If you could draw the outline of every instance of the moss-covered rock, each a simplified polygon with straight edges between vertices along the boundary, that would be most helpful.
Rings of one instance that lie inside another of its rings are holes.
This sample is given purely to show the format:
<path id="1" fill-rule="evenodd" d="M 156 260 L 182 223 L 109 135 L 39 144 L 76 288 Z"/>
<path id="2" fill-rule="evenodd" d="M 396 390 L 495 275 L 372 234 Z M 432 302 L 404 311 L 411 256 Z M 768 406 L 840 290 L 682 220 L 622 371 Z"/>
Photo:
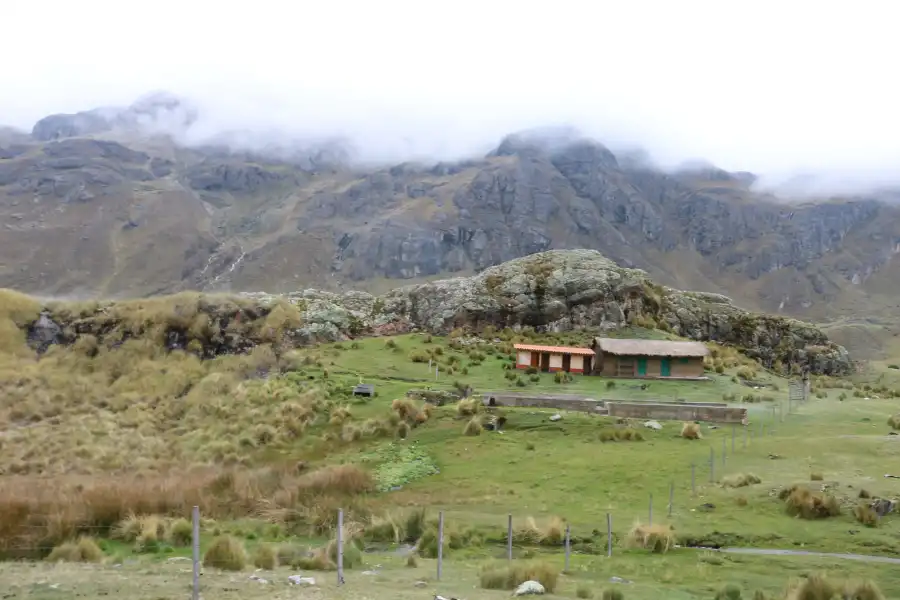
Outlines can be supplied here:
<path id="1" fill-rule="evenodd" d="M 644 271 L 620 267 L 594 250 L 558 250 L 539 253 L 491 267 L 472 277 L 462 277 L 402 287 L 378 297 L 363 292 L 331 293 L 310 289 L 281 296 L 253 292 L 232 297 L 189 294 L 124 302 L 48 305 L 40 322 L 22 323 L 32 339 L 48 340 L 35 328 L 53 329 L 53 341 L 72 344 L 81 336 L 93 336 L 102 343 L 140 336 L 152 336 L 169 349 L 186 349 L 207 356 L 246 351 L 260 343 L 300 345 L 320 341 L 334 341 L 358 336 L 400 333 L 416 329 L 445 334 L 457 328 L 533 327 L 539 331 L 563 331 L 577 329 L 613 330 L 631 324 L 657 327 L 687 338 L 732 345 L 769 367 L 807 368 L 814 373 L 841 374 L 850 371 L 850 360 L 844 348 L 831 342 L 819 328 L 793 319 L 749 312 L 734 305 L 729 298 L 717 294 L 680 291 L 655 284 Z"/>

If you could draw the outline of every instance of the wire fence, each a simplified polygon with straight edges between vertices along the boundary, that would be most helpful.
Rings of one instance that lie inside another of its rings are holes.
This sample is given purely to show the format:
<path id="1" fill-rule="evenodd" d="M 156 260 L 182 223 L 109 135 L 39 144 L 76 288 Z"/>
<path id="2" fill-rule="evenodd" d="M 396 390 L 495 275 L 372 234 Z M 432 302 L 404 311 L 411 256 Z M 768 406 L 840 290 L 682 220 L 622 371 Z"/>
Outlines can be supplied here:
<path id="1" fill-rule="evenodd" d="M 756 406 L 752 413 L 759 418 L 748 419 L 747 424 L 716 425 L 706 424 L 708 431 L 716 433 L 707 437 L 703 454 L 690 461 L 690 484 L 675 485 L 679 473 L 673 473 L 663 497 L 654 497 L 653 491 L 647 492 L 646 523 L 651 525 L 664 519 L 672 519 L 680 502 L 685 506 L 705 489 L 704 484 L 716 485 L 724 475 L 732 458 L 752 446 L 756 442 L 775 435 L 779 425 L 790 415 L 795 414 L 798 407 L 808 401 L 806 390 L 793 388 L 788 393 L 787 404 L 780 402 L 770 407 Z M 614 520 L 613 510 L 605 513 L 605 522 L 590 530 L 590 534 L 576 538 L 571 524 L 566 524 L 562 541 L 555 546 L 562 550 L 563 570 L 569 570 L 573 552 L 581 552 L 586 539 L 591 540 L 591 554 L 613 556 L 615 543 L 621 537 L 616 535 L 614 525 L 633 521 L 643 510 L 631 508 L 628 515 L 619 514 Z M 201 575 L 203 564 L 201 552 L 201 513 L 199 507 L 194 506 L 190 516 L 191 527 L 190 534 L 191 563 L 191 593 L 194 600 L 201 598 Z M 345 573 L 345 511 L 340 509 L 337 516 L 336 537 L 335 584 L 339 586 L 346 584 Z M 444 574 L 444 551 L 448 541 L 445 512 L 438 512 L 435 578 L 440 582 Z M 506 515 L 505 558 L 511 562 L 516 558 L 516 534 L 514 517 L 511 513 Z M 495 539 L 491 543 L 497 544 L 500 540 Z M 642 514 L 638 521 L 644 521 Z"/>

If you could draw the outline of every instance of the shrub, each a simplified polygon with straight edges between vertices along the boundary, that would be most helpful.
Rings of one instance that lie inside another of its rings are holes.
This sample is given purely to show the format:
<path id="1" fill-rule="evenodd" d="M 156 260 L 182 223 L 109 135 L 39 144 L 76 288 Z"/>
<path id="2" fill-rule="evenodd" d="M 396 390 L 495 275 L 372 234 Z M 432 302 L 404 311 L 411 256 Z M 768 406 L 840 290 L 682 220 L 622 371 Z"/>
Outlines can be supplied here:
<path id="1" fill-rule="evenodd" d="M 418 566 L 418 562 L 416 556 L 416 555 L 411 553 L 407 557 L 406 566 L 409 568 L 415 568 Z"/>
<path id="2" fill-rule="evenodd" d="M 616 382 L 612 380 L 610 380 L 605 383 L 607 389 L 614 389 L 616 386 Z"/>
<path id="3" fill-rule="evenodd" d="M 104 557 L 103 551 L 93 539 L 88 537 L 81 537 L 75 542 L 66 542 L 54 548 L 48 556 L 46 560 L 52 562 L 68 562 L 97 563 L 102 561 Z"/>
<path id="4" fill-rule="evenodd" d="M 756 376 L 756 372 L 749 367 L 745 366 L 738 368 L 736 375 L 739 379 L 749 380 L 753 380 Z"/>
<path id="5" fill-rule="evenodd" d="M 816 472 L 814 472 L 810 474 L 810 480 L 813 481 L 823 481 L 824 478 L 822 473 Z"/>
<path id="6" fill-rule="evenodd" d="M 556 566 L 542 561 L 517 561 L 506 564 L 491 564 L 482 568 L 480 575 L 480 586 L 485 589 L 500 589 L 511 590 L 527 581 L 537 581 L 544 587 L 546 592 L 551 593 L 555 590 L 560 572 Z"/>
<path id="7" fill-rule="evenodd" d="M 467 436 L 476 436 L 480 435 L 483 431 L 483 427 L 480 418 L 475 416 L 469 420 L 464 428 L 463 434 Z"/>
<path id="8" fill-rule="evenodd" d="M 868 527 L 877 527 L 879 523 L 878 513 L 867 503 L 858 503 L 854 509 L 854 518 L 860 523 Z"/>
<path id="9" fill-rule="evenodd" d="M 543 545 L 558 546 L 563 543 L 565 532 L 565 524 L 563 520 L 558 517 L 551 517 L 543 527 L 539 526 L 533 517 L 528 516 L 524 527 L 521 527 L 513 531 L 513 539 L 514 543 L 522 545 Z"/>
<path id="10" fill-rule="evenodd" d="M 170 524 L 167 534 L 168 541 L 174 546 L 179 547 L 183 547 L 191 545 L 193 537 L 193 529 L 191 523 L 185 519 L 177 519 Z"/>
<path id="11" fill-rule="evenodd" d="M 625 541 L 626 547 L 635 548 L 642 548 L 655 553 L 664 553 L 674 546 L 676 540 L 673 528 L 669 525 L 660 524 L 644 525 L 637 523 L 627 535 Z"/>
<path id="12" fill-rule="evenodd" d="M 428 363 L 431 358 L 428 353 L 420 349 L 416 349 L 411 351 L 408 355 L 409 360 L 414 363 Z"/>
<path id="13" fill-rule="evenodd" d="M 807 487 L 795 486 L 782 490 L 779 496 L 785 500 L 785 509 L 788 515 L 808 519 L 820 519 L 841 515 L 840 505 L 833 496 L 811 491 Z"/>
<path id="14" fill-rule="evenodd" d="M 554 382 L 558 384 L 570 383 L 573 379 L 570 373 L 562 371 L 558 371 L 554 373 Z"/>
<path id="15" fill-rule="evenodd" d="M 593 592 L 591 588 L 587 584 L 583 583 L 579 583 L 576 589 L 576 597 L 583 600 L 590 600 L 593 596 Z"/>
<path id="16" fill-rule="evenodd" d="M 900 413 L 893 415 L 889 418 L 887 422 L 890 427 L 895 430 L 900 430 Z"/>
<path id="17" fill-rule="evenodd" d="M 483 403 L 474 397 L 461 400 L 457 403 L 456 411 L 458 415 L 462 417 L 470 417 L 479 413 L 483 408 Z"/>
<path id="18" fill-rule="evenodd" d="M 722 481 L 722 486 L 725 487 L 735 488 L 744 487 L 756 484 L 761 483 L 761 479 L 756 475 L 748 473 L 737 473 L 739 474 L 734 474 L 724 477 Z"/>
<path id="19" fill-rule="evenodd" d="M 523 378 L 519 377 L 518 377 L 515 382 L 517 387 L 526 387 L 527 383 Z"/>
<path id="20" fill-rule="evenodd" d="M 885 597 L 874 582 L 867 580 L 856 582 L 840 582 L 829 579 L 823 575 L 813 574 L 804 578 L 790 583 L 787 595 L 788 600 L 830 600 L 834 598 L 851 598 L 859 600 L 885 600 Z"/>
<path id="21" fill-rule="evenodd" d="M 426 528 L 419 539 L 417 540 L 415 549 L 417 554 L 424 558 L 437 558 L 438 554 L 438 534 L 437 527 L 433 524 Z M 449 535 L 445 535 L 442 541 L 443 549 L 443 556 L 446 557 L 449 550 Z"/>
<path id="22" fill-rule="evenodd" d="M 741 600 L 742 592 L 740 587 L 735 584 L 731 584 L 727 584 L 716 593 L 715 600 Z"/>
<path id="23" fill-rule="evenodd" d="M 278 553 L 276 548 L 269 544 L 260 544 L 255 549 L 253 557 L 253 563 L 256 568 L 267 570 L 274 570 L 278 565 Z"/>
<path id="24" fill-rule="evenodd" d="M 239 571 L 243 570 L 246 564 L 247 560 L 246 552 L 242 543 L 237 539 L 231 536 L 225 535 L 216 538 L 203 557 L 203 564 L 205 567 L 214 568 L 227 571 Z"/>
<path id="25" fill-rule="evenodd" d="M 643 441 L 644 439 L 643 434 L 639 431 L 630 427 L 624 428 L 608 428 L 601 431 L 599 437 L 602 442 L 615 441 Z"/>
<path id="26" fill-rule="evenodd" d="M 624 600 L 624 594 L 620 589 L 616 588 L 608 588 L 603 591 L 601 596 L 601 600 Z"/>
<path id="27" fill-rule="evenodd" d="M 869 491 L 865 489 L 861 489 L 858 494 L 859 499 L 867 499 L 871 498 L 871 495 Z"/>
<path id="28" fill-rule="evenodd" d="M 748 500 L 743 496 L 737 496 L 735 500 L 736 504 L 741 507 L 747 506 L 748 502 Z"/>
<path id="29" fill-rule="evenodd" d="M 702 435 L 701 433 L 699 424 L 693 423 L 684 423 L 680 436 L 683 438 L 693 440 L 702 439 Z"/>

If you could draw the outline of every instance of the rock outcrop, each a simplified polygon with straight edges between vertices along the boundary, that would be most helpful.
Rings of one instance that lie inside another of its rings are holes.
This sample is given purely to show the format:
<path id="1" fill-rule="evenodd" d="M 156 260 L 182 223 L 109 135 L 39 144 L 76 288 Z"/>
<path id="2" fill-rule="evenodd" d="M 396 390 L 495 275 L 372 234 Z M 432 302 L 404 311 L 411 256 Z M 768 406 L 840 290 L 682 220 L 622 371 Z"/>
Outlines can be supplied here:
<path id="1" fill-rule="evenodd" d="M 457 328 L 479 329 L 485 326 L 518 328 L 529 326 L 543 332 L 582 329 L 610 330 L 634 324 L 662 329 L 687 338 L 732 345 L 769 367 L 805 366 L 814 373 L 843 374 L 851 369 L 847 350 L 831 342 L 818 327 L 788 318 L 747 312 L 722 295 L 681 291 L 655 284 L 644 271 L 621 267 L 592 249 L 542 252 L 491 267 L 476 275 L 402 287 L 380 296 L 359 292 L 336 294 L 311 289 L 280 296 L 257 293 L 228 298 L 192 294 L 125 303 L 111 303 L 73 314 L 63 305 L 49 305 L 29 331 L 34 347 L 52 341 L 71 343 L 88 334 L 102 341 L 106 335 L 118 340 L 152 333 L 170 349 L 187 349 L 208 358 L 222 353 L 245 352 L 258 343 L 278 341 L 300 344 L 420 330 L 445 334 Z"/>

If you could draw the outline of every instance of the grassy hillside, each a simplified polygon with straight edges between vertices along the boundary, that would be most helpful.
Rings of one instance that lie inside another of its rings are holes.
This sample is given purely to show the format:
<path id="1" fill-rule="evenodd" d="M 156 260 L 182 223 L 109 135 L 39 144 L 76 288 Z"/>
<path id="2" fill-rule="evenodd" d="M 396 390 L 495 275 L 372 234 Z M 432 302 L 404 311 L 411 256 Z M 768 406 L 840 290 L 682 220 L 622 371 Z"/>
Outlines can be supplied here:
<path id="1" fill-rule="evenodd" d="M 184 520 L 193 505 L 201 506 L 203 552 L 230 535 L 251 554 L 249 562 L 277 548 L 282 567 L 265 576 L 281 587 L 288 574 L 333 569 L 326 545 L 333 536 L 338 507 L 346 510 L 347 538 L 367 550 L 348 574 L 349 587 L 338 593 L 331 575 L 317 575 L 324 596 L 412 597 L 411 584 L 434 573 L 433 520 L 441 509 L 447 520 L 446 584 L 427 583 L 438 593 L 466 593 L 474 586 L 494 587 L 499 580 L 492 559 L 504 556 L 506 515 L 514 514 L 516 563 L 559 571 L 561 532 L 568 523 L 575 543 L 571 573 L 559 576 L 556 595 L 598 598 L 613 576 L 635 581 L 624 590 L 628 598 L 710 598 L 727 583 L 780 598 L 788 578 L 825 568 L 864 579 L 875 577 L 888 595 L 900 594 L 900 577 L 868 564 L 812 558 L 721 555 L 680 547 L 658 554 L 630 546 L 635 521 L 647 522 L 652 493 L 654 524 L 671 524 L 677 544 L 776 548 L 895 555 L 900 527 L 894 515 L 872 520 L 859 497 L 893 497 L 898 488 L 884 476 L 899 454 L 887 418 L 900 412 L 900 401 L 887 379 L 857 382 L 820 378 L 813 382 L 815 399 L 780 420 L 788 383 L 729 348 L 714 346 L 706 382 L 639 382 L 580 376 L 566 379 L 511 370 L 511 345 L 519 340 L 585 345 L 590 333 L 548 335 L 486 331 L 477 337 L 458 331 L 447 337 L 412 334 L 294 348 L 261 343 L 248 352 L 205 360 L 181 351 L 166 351 L 151 334 L 100 346 L 86 334 L 39 357 L 27 347 L 21 326 L 34 319 L 36 306 L 28 297 L 8 295 L 0 323 L 0 553 L 9 558 L 100 561 L 87 568 L 56 567 L 51 576 L 88 598 L 111 594 L 139 598 L 176 597 L 190 580 L 168 559 L 186 555 Z M 659 432 L 634 422 L 563 412 L 559 421 L 549 420 L 555 411 L 507 408 L 501 434 L 486 428 L 493 416 L 471 401 L 434 406 L 406 398 L 409 389 L 452 390 L 471 386 L 478 392 L 503 389 L 586 394 L 596 398 L 721 400 L 747 403 L 752 419 L 750 428 L 700 426 L 701 440 L 682 437 L 682 423 L 664 422 Z M 48 597 L 45 567 L 0 564 L 0 584 L 35 597 Z M 210 567 L 204 576 L 205 593 L 220 597 L 256 597 L 260 589 Z M 82 535 L 98 541 L 99 555 L 64 545 Z M 376 398 L 354 398 L 349 391 L 359 381 L 376 384 Z M 611 514 L 615 556 L 606 559 L 606 514 Z M 634 328 L 617 333 L 625 337 L 660 337 L 664 332 Z M 408 567 L 402 544 L 419 544 Z M 674 491 L 671 517 L 667 509 L 670 488 Z M 126 578 L 112 566 L 124 561 Z M 484 597 L 509 593 L 482 589 Z M 708 463 L 712 449 L 715 461 L 711 478 Z"/>

